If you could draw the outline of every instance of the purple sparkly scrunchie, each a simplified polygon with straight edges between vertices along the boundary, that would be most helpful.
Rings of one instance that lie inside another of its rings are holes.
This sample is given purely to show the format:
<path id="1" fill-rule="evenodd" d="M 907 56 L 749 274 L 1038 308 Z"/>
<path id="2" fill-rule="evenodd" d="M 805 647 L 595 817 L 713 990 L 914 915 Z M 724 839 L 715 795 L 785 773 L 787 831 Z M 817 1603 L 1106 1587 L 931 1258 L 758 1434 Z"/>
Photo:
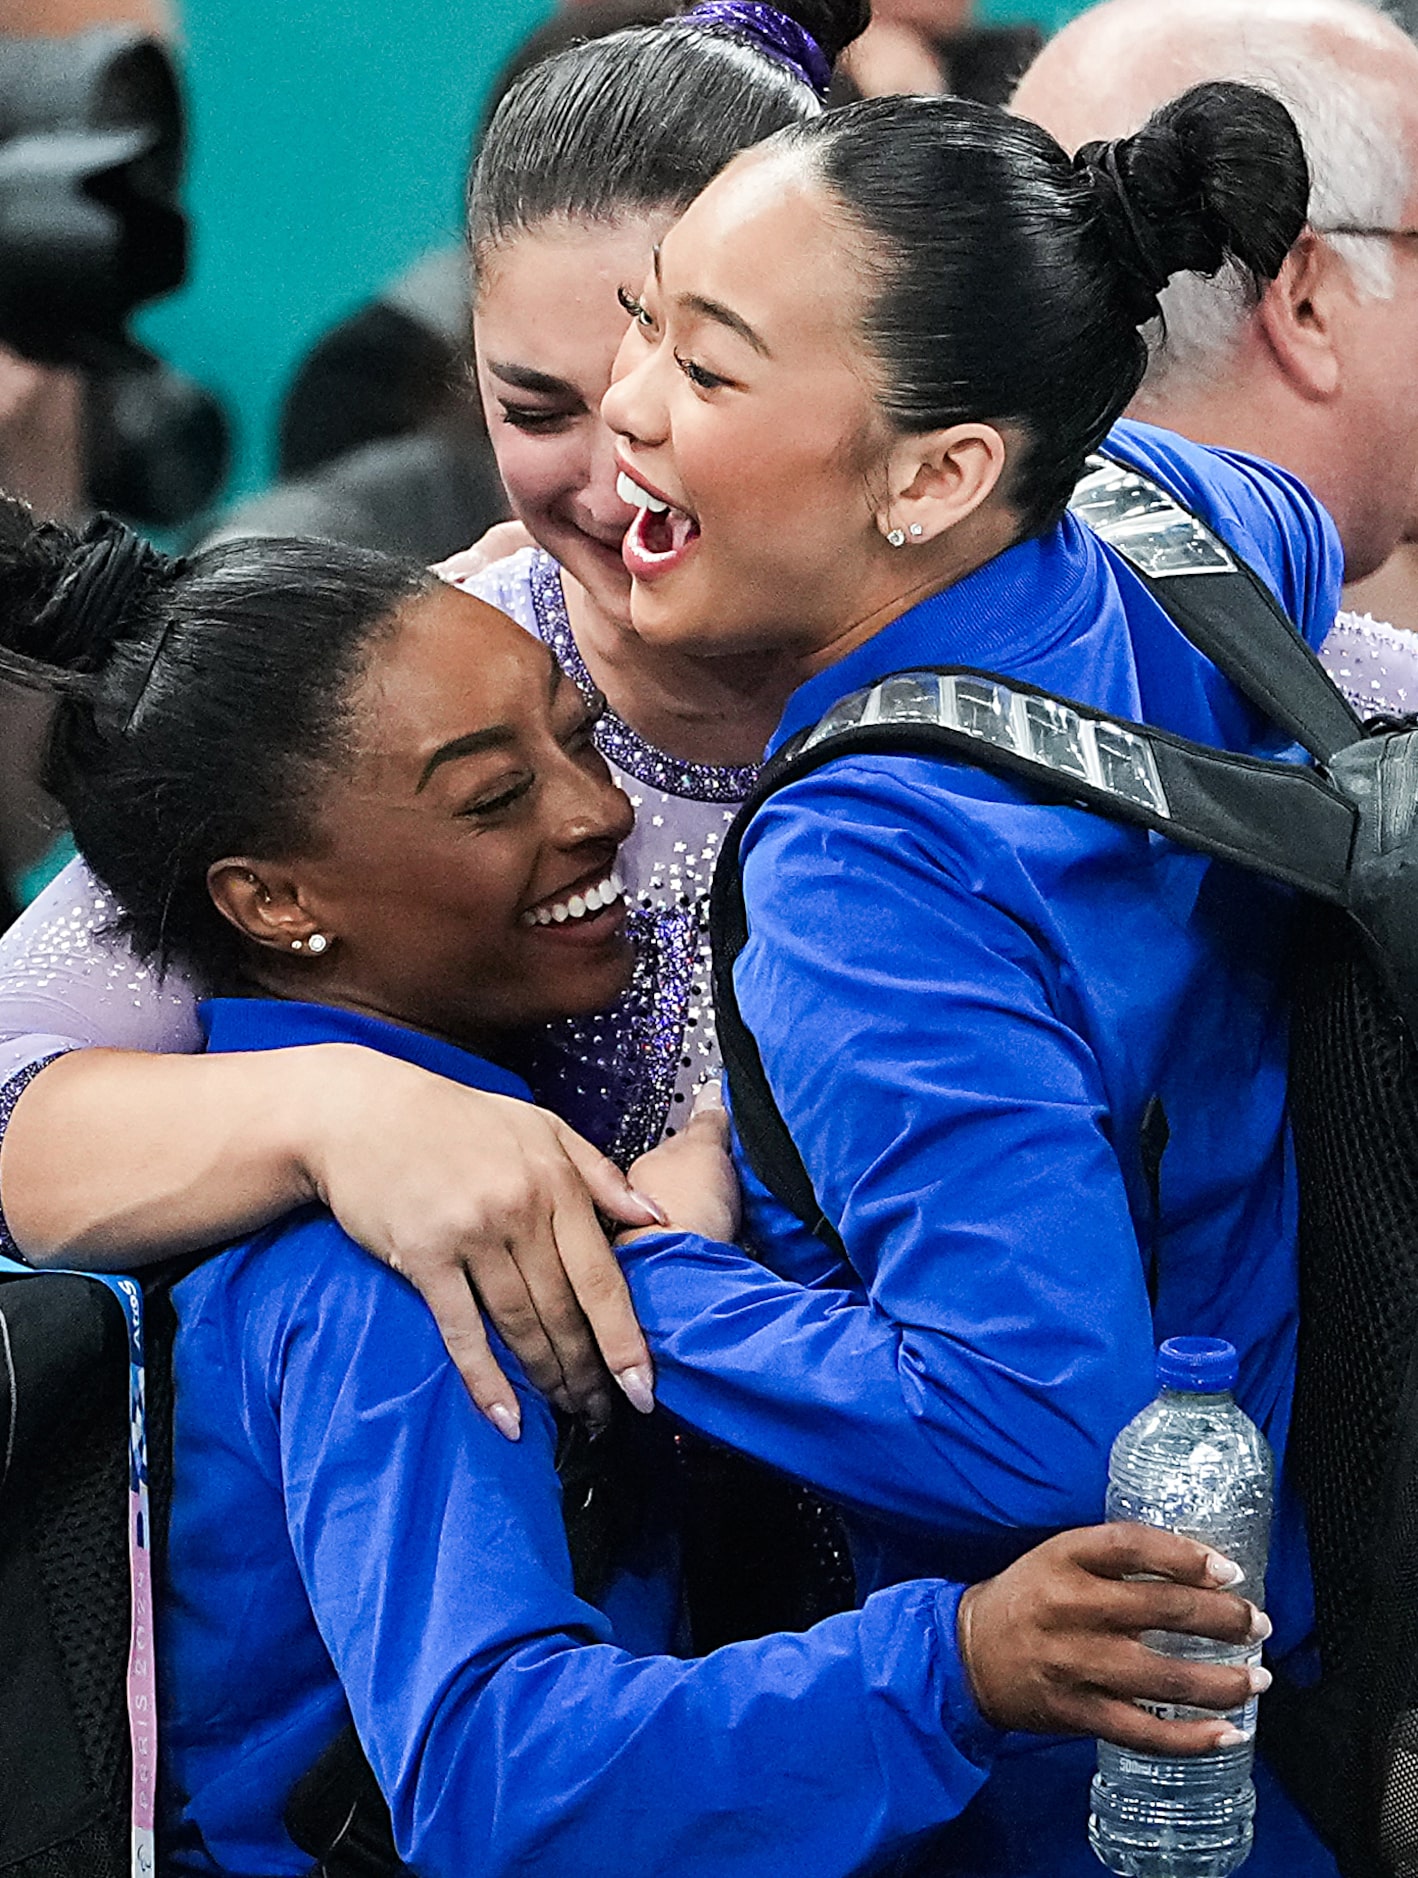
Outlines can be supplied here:
<path id="1" fill-rule="evenodd" d="M 701 27 L 719 28 L 750 41 L 795 74 L 822 99 L 826 99 L 834 77 L 831 63 L 813 37 L 797 22 L 761 0 L 709 0 L 680 17 L 684 22 Z"/>

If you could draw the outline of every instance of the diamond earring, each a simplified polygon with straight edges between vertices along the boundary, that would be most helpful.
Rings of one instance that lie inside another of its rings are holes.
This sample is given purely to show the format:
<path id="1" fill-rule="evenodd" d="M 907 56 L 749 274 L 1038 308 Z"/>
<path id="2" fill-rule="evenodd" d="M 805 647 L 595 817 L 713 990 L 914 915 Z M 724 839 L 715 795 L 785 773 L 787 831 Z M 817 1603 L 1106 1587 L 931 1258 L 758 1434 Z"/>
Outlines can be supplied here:
<path id="1" fill-rule="evenodd" d="M 911 536 L 918 539 L 924 535 L 924 528 L 922 524 L 918 523 L 912 523 L 909 531 Z"/>
<path id="2" fill-rule="evenodd" d="M 307 950 L 312 954 L 317 956 L 324 953 L 328 948 L 330 941 L 326 936 L 318 932 L 311 935 L 307 943 Z"/>
<path id="3" fill-rule="evenodd" d="M 904 531 L 898 527 L 889 530 L 885 538 L 893 548 L 900 548 L 904 546 L 906 541 L 906 536 Z"/>

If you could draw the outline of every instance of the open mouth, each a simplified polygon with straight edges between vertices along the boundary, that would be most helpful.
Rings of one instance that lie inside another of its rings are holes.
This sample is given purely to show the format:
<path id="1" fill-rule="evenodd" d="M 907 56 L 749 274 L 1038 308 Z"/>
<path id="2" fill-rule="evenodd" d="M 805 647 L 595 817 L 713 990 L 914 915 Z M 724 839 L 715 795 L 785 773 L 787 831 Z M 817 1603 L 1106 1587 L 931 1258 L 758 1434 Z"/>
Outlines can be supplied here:
<path id="1" fill-rule="evenodd" d="M 660 577 L 682 563 L 700 538 L 700 525 L 693 516 L 645 488 L 623 471 L 617 477 L 617 491 L 622 500 L 638 511 L 625 538 L 622 553 L 625 565 L 635 579 L 644 580 Z"/>
<path id="2" fill-rule="evenodd" d="M 611 872 L 567 894 L 545 900 L 522 913 L 520 922 L 524 927 L 547 930 L 548 936 L 591 940 L 606 937 L 623 924 L 625 913 L 625 887 L 618 874 Z"/>

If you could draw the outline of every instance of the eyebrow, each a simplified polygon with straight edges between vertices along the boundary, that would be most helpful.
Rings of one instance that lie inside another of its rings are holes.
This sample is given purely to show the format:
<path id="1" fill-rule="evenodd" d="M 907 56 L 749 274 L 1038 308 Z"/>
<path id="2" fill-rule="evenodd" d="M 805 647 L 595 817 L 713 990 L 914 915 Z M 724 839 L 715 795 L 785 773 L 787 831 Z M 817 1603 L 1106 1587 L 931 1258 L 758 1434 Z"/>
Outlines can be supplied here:
<path id="1" fill-rule="evenodd" d="M 426 762 L 414 793 L 421 793 L 438 769 L 447 763 L 492 749 L 503 748 L 515 743 L 517 734 L 510 725 L 498 724 L 453 739 L 438 748 Z M 549 648 L 544 648 L 547 653 L 549 701 L 554 702 L 566 676 Z"/>
<path id="2" fill-rule="evenodd" d="M 730 308 L 719 301 L 697 294 L 679 295 L 680 304 L 703 317 L 724 326 L 738 335 L 762 357 L 770 358 L 771 354 L 766 344 L 749 323 Z M 662 285 L 661 252 L 658 244 L 653 251 L 653 265 L 656 282 Z"/>
<path id="3" fill-rule="evenodd" d="M 488 371 L 507 385 L 520 390 L 553 397 L 559 396 L 582 400 L 582 395 L 578 388 L 566 380 L 511 362 L 488 361 Z"/>
<path id="4" fill-rule="evenodd" d="M 680 295 L 681 304 L 705 318 L 724 326 L 738 335 L 762 357 L 770 357 L 769 349 L 750 324 L 730 308 L 715 300 L 696 294 Z"/>

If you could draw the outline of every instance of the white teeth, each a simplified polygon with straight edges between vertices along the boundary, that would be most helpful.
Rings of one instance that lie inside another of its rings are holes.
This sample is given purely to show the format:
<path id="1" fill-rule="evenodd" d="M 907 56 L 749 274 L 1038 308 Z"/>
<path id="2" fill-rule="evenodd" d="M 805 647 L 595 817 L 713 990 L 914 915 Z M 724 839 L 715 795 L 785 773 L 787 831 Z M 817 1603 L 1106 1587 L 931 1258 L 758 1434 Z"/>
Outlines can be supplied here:
<path id="1" fill-rule="evenodd" d="M 636 483 L 624 471 L 617 475 L 617 493 L 628 506 L 658 514 L 667 512 L 671 505 L 649 493 Z"/>
<path id="2" fill-rule="evenodd" d="M 612 875 L 583 894 L 571 896 L 568 901 L 530 910 L 521 916 L 523 925 L 534 926 L 578 920 L 607 908 L 624 895 L 625 887 L 618 875 Z"/>

